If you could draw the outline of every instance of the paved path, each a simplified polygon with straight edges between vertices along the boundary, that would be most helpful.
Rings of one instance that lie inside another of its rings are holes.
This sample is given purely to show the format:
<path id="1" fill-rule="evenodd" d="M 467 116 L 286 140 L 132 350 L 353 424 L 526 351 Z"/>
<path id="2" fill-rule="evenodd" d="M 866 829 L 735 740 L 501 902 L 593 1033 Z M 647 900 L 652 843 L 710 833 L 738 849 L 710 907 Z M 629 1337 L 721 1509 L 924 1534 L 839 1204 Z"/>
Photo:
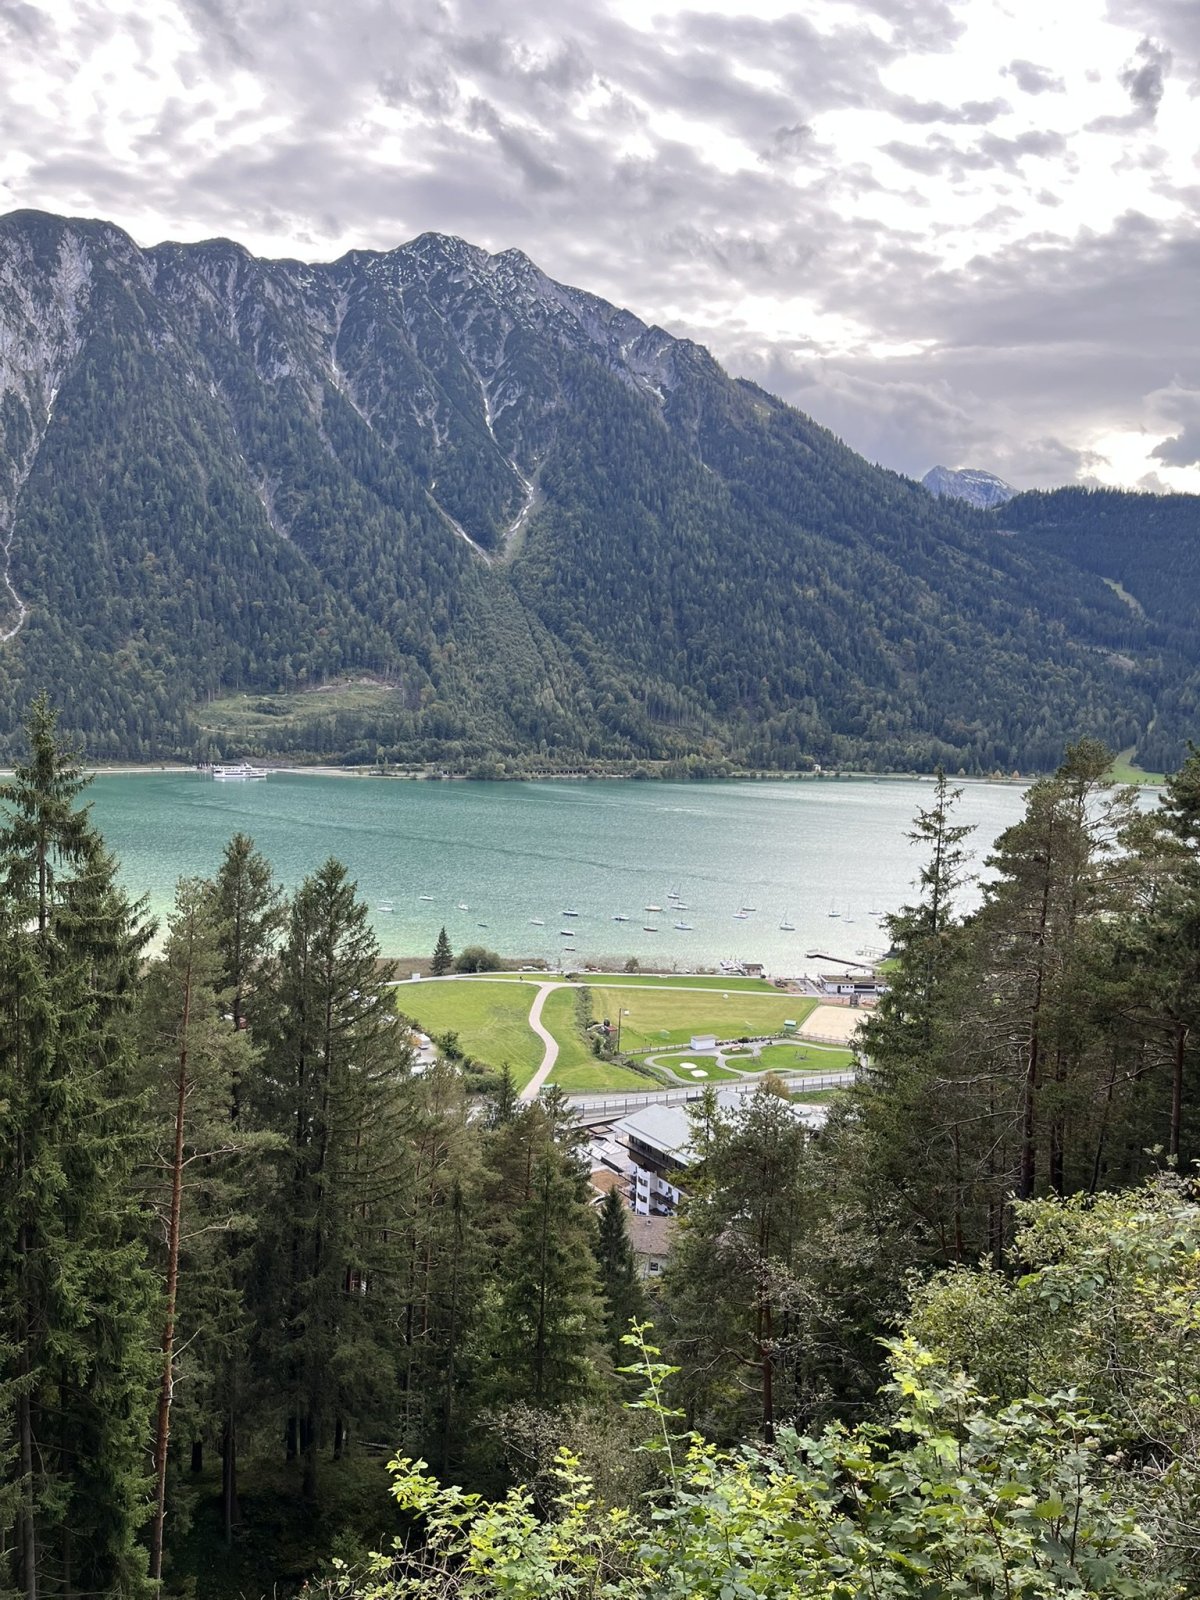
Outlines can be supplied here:
<path id="1" fill-rule="evenodd" d="M 559 1051 L 558 1040 L 542 1025 L 541 1016 L 544 1003 L 549 993 L 558 988 L 571 986 L 560 982 L 545 982 L 540 984 L 528 1017 L 530 1027 L 542 1040 L 544 1048 L 543 1058 L 539 1067 L 519 1095 L 522 1102 L 532 1102 L 548 1078 L 556 1062 Z"/>

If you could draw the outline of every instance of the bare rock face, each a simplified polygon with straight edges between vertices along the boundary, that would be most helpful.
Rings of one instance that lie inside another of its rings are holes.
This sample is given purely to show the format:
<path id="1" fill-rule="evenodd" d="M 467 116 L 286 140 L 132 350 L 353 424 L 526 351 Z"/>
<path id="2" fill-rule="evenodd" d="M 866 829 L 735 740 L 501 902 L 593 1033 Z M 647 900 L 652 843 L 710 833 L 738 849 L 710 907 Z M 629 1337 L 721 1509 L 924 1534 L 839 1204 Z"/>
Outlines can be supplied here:
<path id="1" fill-rule="evenodd" d="M 930 492 L 940 498 L 958 499 L 981 509 L 989 509 L 1006 502 L 1017 493 L 1006 482 L 995 475 L 979 469 L 949 469 L 939 465 L 931 469 L 921 481 Z"/>

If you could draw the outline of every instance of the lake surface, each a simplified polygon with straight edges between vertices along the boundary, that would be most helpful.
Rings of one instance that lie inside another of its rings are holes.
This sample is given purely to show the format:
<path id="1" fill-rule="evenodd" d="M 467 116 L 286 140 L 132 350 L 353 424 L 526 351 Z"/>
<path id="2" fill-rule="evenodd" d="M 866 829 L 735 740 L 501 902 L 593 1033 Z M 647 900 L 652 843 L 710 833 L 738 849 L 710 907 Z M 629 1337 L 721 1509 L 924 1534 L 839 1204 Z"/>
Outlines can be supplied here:
<path id="1" fill-rule="evenodd" d="M 859 780 L 681 784 L 614 782 L 442 783 L 274 774 L 265 782 L 219 783 L 198 772 L 98 776 L 90 790 L 96 822 L 121 861 L 123 881 L 162 919 L 170 909 L 177 877 L 213 874 L 229 837 L 238 829 L 250 834 L 289 890 L 332 854 L 345 863 L 367 902 L 385 955 L 429 953 L 443 923 L 454 949 L 481 942 L 505 955 L 557 958 L 567 948 L 571 963 L 635 954 L 646 964 L 683 970 L 732 958 L 762 961 L 770 973 L 793 973 L 828 965 L 805 957 L 813 951 L 848 959 L 883 949 L 880 916 L 910 899 L 922 856 L 905 838 L 915 811 L 932 800 L 932 780 Z M 979 857 L 1021 812 L 1023 793 L 1016 787 L 966 784 L 958 819 L 977 826 L 974 842 Z M 678 889 L 687 910 L 675 911 L 667 896 Z"/>

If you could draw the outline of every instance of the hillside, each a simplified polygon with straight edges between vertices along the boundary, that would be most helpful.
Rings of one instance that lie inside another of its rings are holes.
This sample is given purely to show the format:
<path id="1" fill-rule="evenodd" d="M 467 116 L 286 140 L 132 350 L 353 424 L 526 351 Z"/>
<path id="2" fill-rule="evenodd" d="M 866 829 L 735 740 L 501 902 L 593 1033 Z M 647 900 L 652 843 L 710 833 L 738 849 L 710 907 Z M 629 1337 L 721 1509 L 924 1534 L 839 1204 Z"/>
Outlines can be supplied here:
<path id="1" fill-rule="evenodd" d="M 20 211 L 0 220 L 0 528 L 9 560 L 0 651 L 0 754 L 32 690 L 47 686 L 94 758 L 253 753 L 439 762 L 463 770 L 670 760 L 678 771 L 851 762 L 878 767 L 1049 768 L 1069 737 L 1087 732 L 1123 748 L 1153 736 L 1182 749 L 1193 655 L 1165 657 L 1158 637 L 1098 573 L 1046 540 L 1010 537 L 987 518 L 866 463 L 824 429 L 754 385 L 729 378 L 704 349 L 548 277 L 517 250 L 492 256 L 460 240 L 428 234 L 385 254 L 356 251 L 329 265 L 259 260 L 228 241 L 141 248 L 114 226 Z M 365 694 L 297 718 L 296 693 L 365 677 L 379 693 Z M 202 707 L 250 692 L 257 722 L 202 723 Z"/>
<path id="2" fill-rule="evenodd" d="M 1196 735 L 1200 685 L 1197 658 L 1200 618 L 1200 496 L 1179 494 L 1167 496 L 1074 487 L 1021 494 L 993 513 L 996 525 L 1020 540 L 1024 549 L 1051 554 L 1088 574 L 1100 577 L 1125 607 L 1123 648 L 1136 658 L 1151 687 L 1156 714 L 1137 744 L 1136 759 L 1147 770 L 1172 770 L 1182 759 L 1181 738 Z"/>

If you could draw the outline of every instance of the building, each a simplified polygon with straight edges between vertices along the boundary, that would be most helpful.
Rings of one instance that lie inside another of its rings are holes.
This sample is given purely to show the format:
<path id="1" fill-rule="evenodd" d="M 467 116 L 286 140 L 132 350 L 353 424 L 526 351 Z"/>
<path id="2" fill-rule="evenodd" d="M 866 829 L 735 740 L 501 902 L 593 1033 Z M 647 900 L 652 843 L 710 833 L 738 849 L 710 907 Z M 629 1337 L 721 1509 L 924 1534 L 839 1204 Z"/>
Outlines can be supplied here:
<path id="1" fill-rule="evenodd" d="M 843 996 L 853 998 L 877 998 L 888 991 L 889 985 L 885 976 L 873 972 L 863 971 L 859 972 L 823 973 L 818 976 L 818 985 L 823 994 L 831 996 Z"/>
<path id="2" fill-rule="evenodd" d="M 644 1282 L 653 1283 L 664 1270 L 677 1224 L 670 1216 L 634 1215 L 626 1217 L 627 1228 L 639 1275 Z"/>

